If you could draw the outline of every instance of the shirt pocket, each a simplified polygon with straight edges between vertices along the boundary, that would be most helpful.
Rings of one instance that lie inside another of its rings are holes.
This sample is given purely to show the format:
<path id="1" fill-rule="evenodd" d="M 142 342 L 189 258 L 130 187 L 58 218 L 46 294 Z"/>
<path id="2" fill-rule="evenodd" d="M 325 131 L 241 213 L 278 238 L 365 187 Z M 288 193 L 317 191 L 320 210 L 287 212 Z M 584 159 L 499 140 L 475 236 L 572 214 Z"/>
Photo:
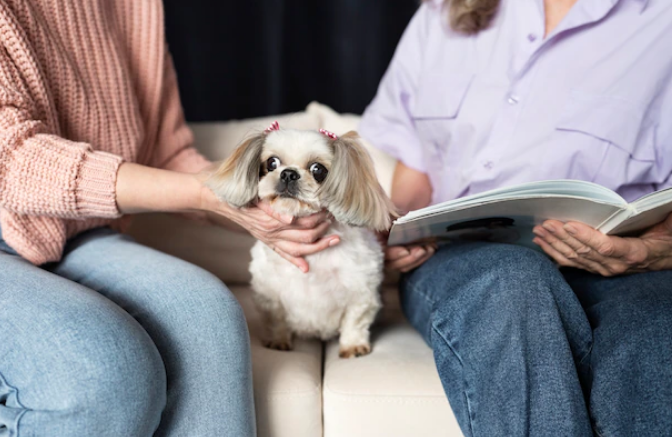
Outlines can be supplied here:
<path id="1" fill-rule="evenodd" d="M 590 180 L 614 190 L 624 185 L 654 182 L 650 177 L 656 160 L 653 126 L 646 119 L 644 110 L 637 105 L 615 97 L 573 91 L 561 113 L 557 127 L 553 147 L 560 149 L 561 153 L 555 152 L 553 156 L 562 156 L 566 162 L 564 175 L 555 175 L 564 178 Z"/>
<path id="2" fill-rule="evenodd" d="M 460 112 L 473 79 L 473 74 L 446 74 L 426 73 L 421 77 L 420 84 L 413 107 L 410 112 L 416 131 L 424 149 L 428 154 L 427 158 L 433 162 L 442 161 L 451 144 L 456 140 L 456 128 Z"/>

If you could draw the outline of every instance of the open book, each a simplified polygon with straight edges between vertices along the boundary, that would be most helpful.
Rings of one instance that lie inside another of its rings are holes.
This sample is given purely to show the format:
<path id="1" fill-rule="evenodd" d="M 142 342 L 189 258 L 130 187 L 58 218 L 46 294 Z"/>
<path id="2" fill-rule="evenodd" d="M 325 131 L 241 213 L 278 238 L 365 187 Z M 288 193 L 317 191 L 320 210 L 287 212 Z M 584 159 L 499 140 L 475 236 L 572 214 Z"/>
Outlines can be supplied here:
<path id="1" fill-rule="evenodd" d="M 390 232 L 388 244 L 397 245 L 430 240 L 451 240 L 488 241 L 520 244 L 537 248 L 532 242 L 533 237 L 532 228 L 548 219 L 583 222 L 606 234 L 619 235 L 634 234 L 662 221 L 672 212 L 672 189 L 661 190 L 645 196 L 629 204 L 615 192 L 594 183 L 572 180 L 551 180 L 523 184 L 507 188 L 494 190 L 446 202 L 411 212 L 395 221 Z"/>

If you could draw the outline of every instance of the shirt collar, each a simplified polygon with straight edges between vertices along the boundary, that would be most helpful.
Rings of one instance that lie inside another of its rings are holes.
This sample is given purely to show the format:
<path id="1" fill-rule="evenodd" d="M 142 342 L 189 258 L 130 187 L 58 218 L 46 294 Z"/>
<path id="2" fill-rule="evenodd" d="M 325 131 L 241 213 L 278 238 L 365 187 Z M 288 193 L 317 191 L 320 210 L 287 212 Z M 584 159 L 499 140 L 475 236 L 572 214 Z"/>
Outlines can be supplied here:
<path id="1" fill-rule="evenodd" d="M 630 0 L 640 4 L 640 13 L 643 13 L 650 1 L 651 0 Z M 620 0 L 605 0 L 605 2 L 612 6 L 612 7 L 616 5 Z M 591 0 L 592 3 L 593 0 Z"/>
<path id="2" fill-rule="evenodd" d="M 594 10 L 602 8 L 610 9 L 622 0 L 580 0 L 579 3 L 590 3 L 589 9 Z M 640 13 L 643 13 L 651 0 L 630 0 L 640 4 Z M 542 12 L 543 10 L 543 0 L 542 1 Z M 602 3 L 602 5 L 599 4 Z"/>

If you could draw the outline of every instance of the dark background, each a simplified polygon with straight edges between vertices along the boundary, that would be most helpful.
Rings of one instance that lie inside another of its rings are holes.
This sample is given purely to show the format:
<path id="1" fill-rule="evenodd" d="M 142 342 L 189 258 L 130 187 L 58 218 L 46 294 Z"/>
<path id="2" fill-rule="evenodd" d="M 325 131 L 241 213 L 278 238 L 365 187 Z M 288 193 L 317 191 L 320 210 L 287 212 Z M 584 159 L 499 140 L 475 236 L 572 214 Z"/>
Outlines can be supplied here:
<path id="1" fill-rule="evenodd" d="M 245 118 L 300 111 L 313 99 L 328 105 L 340 112 L 361 113 L 374 96 L 378 83 L 389 63 L 399 38 L 419 4 L 419 0 L 165 0 L 167 37 L 178 75 L 183 106 L 188 121 L 213 121 Z"/>

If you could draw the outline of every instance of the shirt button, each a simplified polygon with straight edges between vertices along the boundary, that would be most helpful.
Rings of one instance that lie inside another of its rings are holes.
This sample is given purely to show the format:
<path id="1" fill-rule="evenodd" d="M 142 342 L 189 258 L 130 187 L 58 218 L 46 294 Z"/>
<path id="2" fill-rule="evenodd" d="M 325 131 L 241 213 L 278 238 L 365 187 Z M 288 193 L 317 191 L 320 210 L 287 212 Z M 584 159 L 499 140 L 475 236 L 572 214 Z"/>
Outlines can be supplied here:
<path id="1" fill-rule="evenodd" d="M 531 34 L 528 34 L 527 39 L 531 42 L 532 42 L 536 41 L 537 37 L 537 35 L 533 33 L 529 33 Z"/>
<path id="2" fill-rule="evenodd" d="M 483 167 L 489 170 L 491 170 L 492 169 L 494 165 L 492 161 L 487 161 L 483 163 Z"/>
<path id="3" fill-rule="evenodd" d="M 516 105 L 519 101 L 520 99 L 518 96 L 514 95 L 510 95 L 507 100 L 508 104 L 514 106 L 512 105 Z"/>

